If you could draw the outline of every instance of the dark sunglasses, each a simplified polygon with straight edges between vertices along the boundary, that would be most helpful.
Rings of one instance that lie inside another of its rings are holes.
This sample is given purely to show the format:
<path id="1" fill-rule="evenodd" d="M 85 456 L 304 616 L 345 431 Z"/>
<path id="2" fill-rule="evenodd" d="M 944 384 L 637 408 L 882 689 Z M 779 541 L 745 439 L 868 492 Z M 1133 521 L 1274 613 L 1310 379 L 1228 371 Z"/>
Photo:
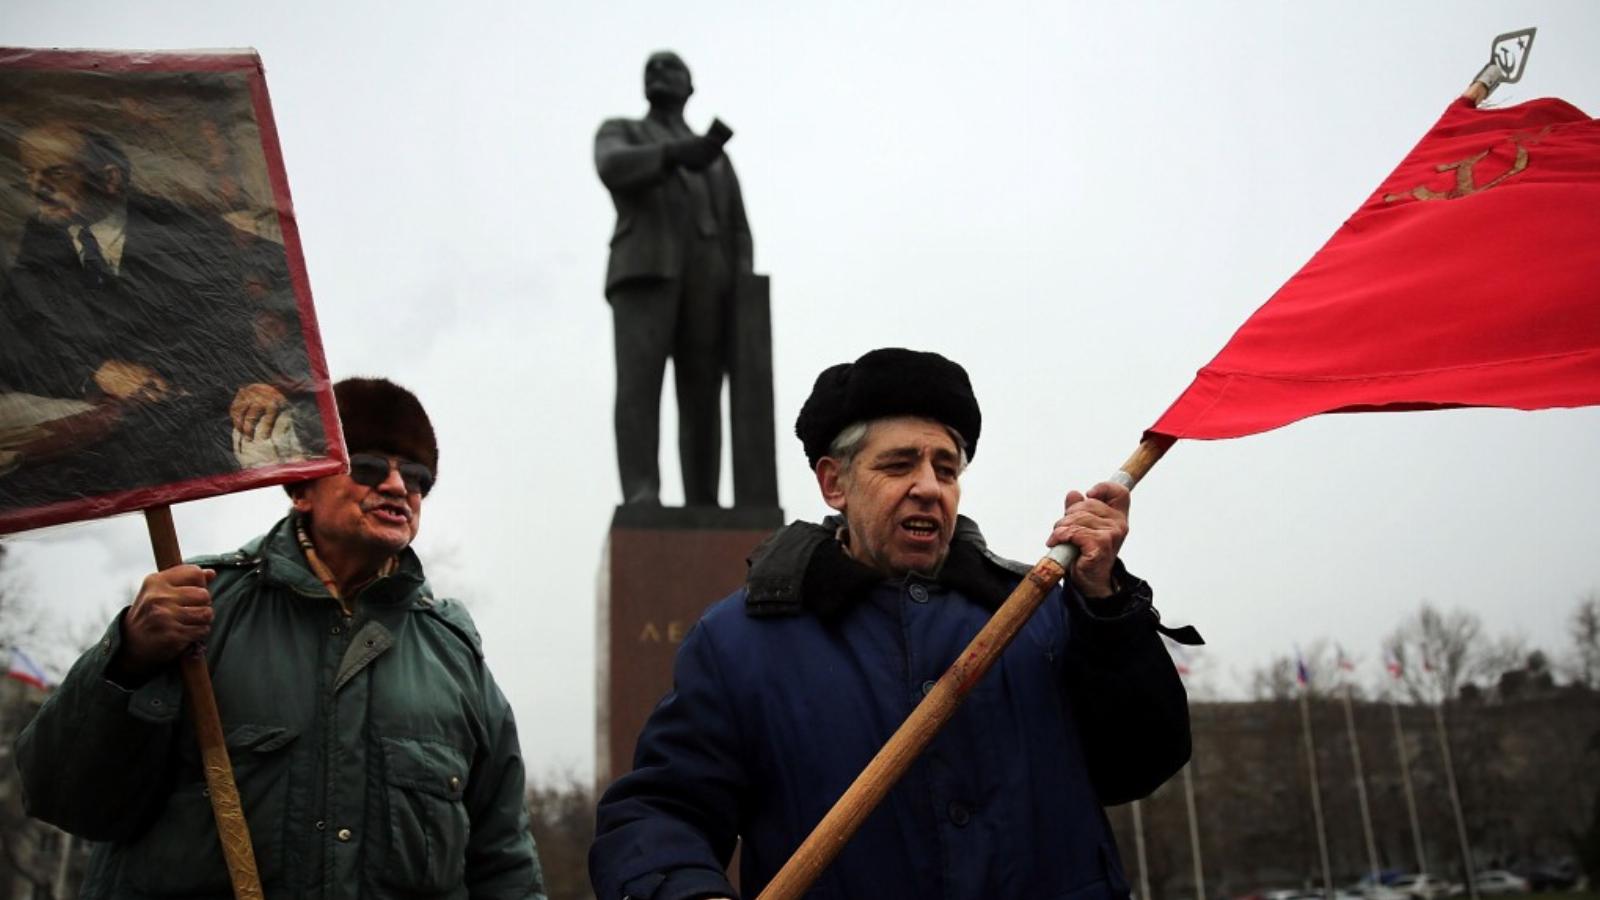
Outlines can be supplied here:
<path id="1" fill-rule="evenodd" d="M 357 453 L 350 456 L 350 478 L 358 484 L 369 487 L 377 487 L 387 479 L 392 468 L 397 469 L 408 493 L 415 493 L 425 497 L 430 491 L 434 482 L 434 476 L 427 466 L 419 463 L 391 458 L 379 454 Z"/>

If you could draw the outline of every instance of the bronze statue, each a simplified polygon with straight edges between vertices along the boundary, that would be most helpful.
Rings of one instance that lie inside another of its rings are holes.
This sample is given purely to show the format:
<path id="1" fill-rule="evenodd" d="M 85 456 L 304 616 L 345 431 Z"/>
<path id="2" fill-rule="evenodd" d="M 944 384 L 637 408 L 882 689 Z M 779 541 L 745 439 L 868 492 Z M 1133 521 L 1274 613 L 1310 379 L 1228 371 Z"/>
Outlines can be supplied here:
<path id="1" fill-rule="evenodd" d="M 613 310 L 617 380 L 614 429 L 625 505 L 659 505 L 659 414 L 661 389 L 667 357 L 673 358 L 679 414 L 679 450 L 686 506 L 716 506 L 721 454 L 721 387 L 732 353 L 736 293 L 753 271 L 753 247 L 737 179 L 722 146 L 733 133 L 718 121 L 703 135 L 696 135 L 683 120 L 683 109 L 694 88 L 688 68 L 675 53 L 658 51 L 646 61 L 643 86 L 651 108 L 643 119 L 609 119 L 601 125 L 595 139 L 595 161 L 600 178 L 610 192 L 617 212 L 604 293 Z"/>

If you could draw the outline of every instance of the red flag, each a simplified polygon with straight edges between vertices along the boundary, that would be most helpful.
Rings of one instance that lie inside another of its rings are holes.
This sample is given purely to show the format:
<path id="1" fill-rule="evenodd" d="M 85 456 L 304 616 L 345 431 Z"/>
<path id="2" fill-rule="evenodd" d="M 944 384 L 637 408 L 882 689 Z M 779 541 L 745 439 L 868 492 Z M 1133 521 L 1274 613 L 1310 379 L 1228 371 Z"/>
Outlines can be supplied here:
<path id="1" fill-rule="evenodd" d="M 1259 433 L 1318 413 L 1484 406 L 1532 409 L 1600 404 L 1600 123 L 1560 99 L 1541 99 L 1501 109 L 1480 109 L 1458 99 L 1397 168 L 1301 270 L 1253 314 L 1149 432 L 1179 438 L 1218 439 Z"/>

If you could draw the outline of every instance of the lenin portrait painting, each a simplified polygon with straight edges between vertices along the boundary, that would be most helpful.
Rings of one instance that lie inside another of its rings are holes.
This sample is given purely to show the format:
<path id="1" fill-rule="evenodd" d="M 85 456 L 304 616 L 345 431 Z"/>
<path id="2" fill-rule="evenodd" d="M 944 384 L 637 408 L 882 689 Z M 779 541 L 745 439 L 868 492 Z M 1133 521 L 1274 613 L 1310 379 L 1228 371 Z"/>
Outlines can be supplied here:
<path id="1" fill-rule="evenodd" d="M 141 54 L 82 51 L 0 50 L 0 533 L 342 471 L 343 450 L 259 59 L 252 53 Z"/>

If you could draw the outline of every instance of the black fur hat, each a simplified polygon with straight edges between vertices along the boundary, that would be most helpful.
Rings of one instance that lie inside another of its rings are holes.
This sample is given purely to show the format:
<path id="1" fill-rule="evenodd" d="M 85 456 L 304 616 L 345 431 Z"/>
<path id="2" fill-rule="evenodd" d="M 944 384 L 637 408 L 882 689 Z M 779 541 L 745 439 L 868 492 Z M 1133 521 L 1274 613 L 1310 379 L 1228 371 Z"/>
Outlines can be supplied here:
<path id="1" fill-rule="evenodd" d="M 821 372 L 796 421 L 795 432 L 803 444 L 809 462 L 813 470 L 840 432 L 854 423 L 887 417 L 910 416 L 932 419 L 954 429 L 966 440 L 968 459 L 974 457 L 981 427 L 981 413 L 966 372 L 960 365 L 936 353 L 884 347 L 867 353 L 854 362 L 835 365 Z"/>
<path id="2" fill-rule="evenodd" d="M 333 387 L 348 451 L 352 453 L 365 452 L 381 452 L 424 464 L 438 476 L 438 449 L 434 431 L 426 412 L 417 397 L 406 389 L 386 379 L 357 377 L 340 380 Z"/>

